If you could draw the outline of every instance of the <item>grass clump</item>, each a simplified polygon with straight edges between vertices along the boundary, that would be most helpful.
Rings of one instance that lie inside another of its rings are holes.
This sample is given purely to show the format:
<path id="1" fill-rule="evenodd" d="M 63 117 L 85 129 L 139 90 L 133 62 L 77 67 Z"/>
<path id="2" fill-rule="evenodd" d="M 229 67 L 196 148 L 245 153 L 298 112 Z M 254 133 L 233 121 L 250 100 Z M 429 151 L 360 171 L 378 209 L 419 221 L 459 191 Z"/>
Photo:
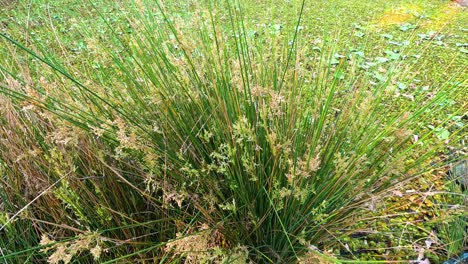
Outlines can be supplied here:
<path id="1" fill-rule="evenodd" d="M 101 15 L 111 33 L 98 50 L 106 54 L 98 67 L 88 61 L 78 66 L 61 60 L 59 51 L 47 49 L 38 42 L 31 45 L 21 43 L 1 32 L 2 40 L 7 46 L 5 57 L 14 58 L 11 64 L 1 68 L 1 134 L 2 189 L 3 237 L 26 232 L 31 236 L 24 243 L 2 242 L 2 260 L 47 259 L 52 263 L 69 262 L 73 256 L 84 262 L 98 258 L 109 263 L 130 259 L 142 261 L 228 262 L 283 263 L 306 262 L 315 259 L 330 259 L 339 247 L 337 238 L 362 218 L 363 208 L 374 210 L 376 200 L 388 193 L 397 184 L 402 184 L 432 169 L 428 164 L 442 144 L 431 141 L 432 132 L 423 128 L 450 98 L 459 98 L 464 84 L 454 84 L 448 80 L 431 96 L 416 87 L 412 98 L 398 96 L 398 80 L 405 78 L 405 72 L 397 63 L 377 82 L 362 69 L 363 59 L 351 52 L 338 57 L 331 39 L 319 48 L 300 44 L 300 23 L 305 2 L 299 7 L 298 20 L 285 37 L 257 36 L 246 31 L 242 6 L 228 2 L 191 3 L 193 15 L 179 16 L 173 11 L 179 7 L 141 0 L 122 17 L 126 22 L 124 29 L 113 25 L 97 6 L 93 11 Z M 463 132 L 464 126 L 452 129 L 451 137 L 456 140 Z M 443 119 L 438 126 L 450 126 L 449 119 Z M 453 114 L 462 113 L 463 107 L 454 107 Z M 21 62 L 29 58 L 35 61 L 26 65 Z"/>

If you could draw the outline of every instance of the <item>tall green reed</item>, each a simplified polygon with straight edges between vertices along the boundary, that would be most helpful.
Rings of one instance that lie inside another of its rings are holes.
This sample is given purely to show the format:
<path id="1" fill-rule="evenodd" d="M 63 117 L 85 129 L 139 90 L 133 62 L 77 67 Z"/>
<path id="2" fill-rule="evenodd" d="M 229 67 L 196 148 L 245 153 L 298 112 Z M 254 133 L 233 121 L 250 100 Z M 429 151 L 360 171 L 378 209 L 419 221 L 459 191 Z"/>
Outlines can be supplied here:
<path id="1" fill-rule="evenodd" d="M 22 117 L 17 129 L 33 129 L 3 144 L 4 150 L 16 145 L 19 152 L 29 150 L 31 145 L 43 142 L 33 164 L 24 165 L 38 172 L 45 187 L 69 172 L 77 178 L 66 177 L 44 201 L 30 206 L 30 223 L 39 226 L 35 241 L 44 233 L 58 238 L 76 235 L 77 230 L 97 230 L 108 244 L 110 261 L 133 257 L 161 259 L 188 254 L 183 247 L 170 246 L 186 237 L 210 239 L 195 233 L 207 227 L 219 233 L 233 245 L 246 246 L 251 259 L 257 262 L 289 263 L 297 261 L 312 248 L 328 249 L 336 243 L 332 236 L 358 220 L 360 209 L 397 183 L 416 177 L 427 170 L 425 163 L 440 146 L 434 145 L 421 147 L 411 141 L 413 132 L 430 121 L 429 112 L 441 111 L 440 101 L 460 95 L 463 89 L 448 82 L 430 99 L 419 93 L 414 101 L 393 99 L 393 81 L 402 77 L 398 67 L 393 68 L 383 81 L 374 86 L 370 85 L 369 76 L 359 69 L 360 58 L 342 59 L 337 66 L 331 63 L 336 47 L 325 43 L 320 53 L 299 42 L 300 9 L 297 23 L 286 40 L 251 36 L 247 32 L 241 5 L 228 2 L 193 3 L 193 16 L 181 17 L 173 16 L 169 7 L 157 2 L 141 1 L 131 7 L 127 19 L 133 34 L 123 36 L 109 23 L 109 41 L 98 48 L 107 55 L 108 63 L 87 76 L 71 73 L 54 53 L 37 44 L 34 50 L 1 33 L 2 38 L 15 50 L 19 50 L 42 62 L 51 77 L 30 81 L 3 67 L 4 80 L 16 79 L 15 86 L 3 84 L 0 91 L 10 100 L 15 114 Z M 9 152 L 4 151 L 1 160 L 15 169 L 6 173 L 5 187 L 12 181 L 25 181 L 24 175 Z M 5 199 L 16 209 L 28 202 L 19 185 L 10 193 L 23 197 L 19 203 L 13 196 Z M 62 220 L 73 228 L 59 236 Z M 4 119 L 3 127 L 12 126 L 11 120 Z M 26 147 L 18 144 L 25 139 L 31 140 Z M 420 137 L 421 142 L 431 136 L 428 132 Z M 91 178 L 97 171 L 104 179 Z"/>

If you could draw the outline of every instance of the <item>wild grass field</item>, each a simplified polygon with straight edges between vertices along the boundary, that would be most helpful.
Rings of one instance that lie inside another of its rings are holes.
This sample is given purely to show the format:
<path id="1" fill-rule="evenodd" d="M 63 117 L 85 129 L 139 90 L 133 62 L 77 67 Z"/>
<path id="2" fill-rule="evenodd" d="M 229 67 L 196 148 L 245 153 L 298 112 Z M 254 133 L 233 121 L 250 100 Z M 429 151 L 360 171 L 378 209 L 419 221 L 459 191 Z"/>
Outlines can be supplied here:
<path id="1" fill-rule="evenodd" d="M 468 18 L 465 8 L 449 0 L 380 1 L 258 0 L 116 1 L 0 0 L 0 262 L 9 263 L 452 263 L 468 257 L 467 212 L 468 208 L 467 103 Z"/>

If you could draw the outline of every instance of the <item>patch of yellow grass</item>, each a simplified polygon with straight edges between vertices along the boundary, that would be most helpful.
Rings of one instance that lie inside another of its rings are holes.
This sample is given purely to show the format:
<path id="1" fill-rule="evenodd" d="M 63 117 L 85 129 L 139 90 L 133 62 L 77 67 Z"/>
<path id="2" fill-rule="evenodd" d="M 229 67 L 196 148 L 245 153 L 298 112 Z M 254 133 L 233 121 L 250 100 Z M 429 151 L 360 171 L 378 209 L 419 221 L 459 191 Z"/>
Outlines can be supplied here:
<path id="1" fill-rule="evenodd" d="M 372 24 L 374 24 L 378 26 L 385 26 L 405 23 L 411 20 L 418 15 L 422 11 L 422 7 L 418 5 L 414 4 L 404 4 L 399 7 L 395 9 L 390 10 L 386 12 L 379 18 Z"/>
<path id="2" fill-rule="evenodd" d="M 436 14 L 433 18 L 422 25 L 423 28 L 427 28 L 431 30 L 438 31 L 440 30 L 456 18 L 458 14 L 463 10 L 451 1 L 450 3 L 444 4 L 439 10 L 438 9 Z"/>
<path id="3" fill-rule="evenodd" d="M 415 4 L 404 4 L 400 6 L 392 9 L 385 12 L 372 23 L 374 25 L 378 27 L 383 27 L 391 25 L 398 25 L 409 22 L 421 14 L 424 9 L 423 6 Z M 440 30 L 452 21 L 455 20 L 462 10 L 459 6 L 452 2 L 450 2 L 440 6 L 436 11 L 434 16 L 429 20 L 422 24 L 421 27 L 436 31 Z"/>

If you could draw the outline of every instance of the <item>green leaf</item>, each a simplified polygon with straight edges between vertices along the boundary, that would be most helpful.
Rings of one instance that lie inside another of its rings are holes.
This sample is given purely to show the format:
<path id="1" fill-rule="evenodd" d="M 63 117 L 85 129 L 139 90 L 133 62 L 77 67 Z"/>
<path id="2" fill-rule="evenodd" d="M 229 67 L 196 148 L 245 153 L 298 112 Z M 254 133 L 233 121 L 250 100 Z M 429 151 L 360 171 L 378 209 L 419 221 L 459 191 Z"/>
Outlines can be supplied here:
<path id="1" fill-rule="evenodd" d="M 336 53 L 335 53 L 334 56 L 334 58 L 340 59 L 346 57 L 340 54 Z"/>
<path id="2" fill-rule="evenodd" d="M 364 57 L 364 52 L 362 51 L 357 51 L 352 53 L 360 57 L 364 58 L 365 56 Z"/>
<path id="3" fill-rule="evenodd" d="M 450 132 L 446 129 L 444 129 L 438 132 L 436 132 L 437 138 L 441 140 L 447 140 L 450 136 Z"/>
<path id="4" fill-rule="evenodd" d="M 373 73 L 374 77 L 379 81 L 381 82 L 385 80 L 385 77 L 378 72 L 376 71 L 374 72 Z"/>
<path id="5" fill-rule="evenodd" d="M 390 59 L 382 57 L 378 57 L 374 60 L 378 63 L 384 63 L 390 61 Z"/>
<path id="6" fill-rule="evenodd" d="M 381 36 L 387 39 L 391 39 L 389 40 L 393 39 L 393 35 L 389 34 L 381 34 Z"/>
<path id="7" fill-rule="evenodd" d="M 460 128 L 461 128 L 466 124 L 464 124 L 462 116 L 454 116 L 450 119 L 453 121 L 454 121 L 456 126 Z"/>
<path id="8" fill-rule="evenodd" d="M 401 54 L 398 53 L 393 51 L 387 50 L 383 53 L 385 53 L 389 59 L 393 60 L 397 60 L 401 58 Z"/>
<path id="9" fill-rule="evenodd" d="M 403 45 L 399 42 L 395 41 L 389 41 L 389 43 L 397 46 L 401 46 Z"/>
<path id="10" fill-rule="evenodd" d="M 424 40 L 429 39 L 429 36 L 426 34 L 417 34 L 420 38 L 421 39 L 426 39 Z"/>
<path id="11" fill-rule="evenodd" d="M 330 60 L 330 64 L 332 65 L 336 65 L 339 64 L 339 60 L 335 59 L 337 58 L 333 58 Z"/>
<path id="12" fill-rule="evenodd" d="M 399 28 L 400 30 L 405 32 L 406 31 L 413 29 L 414 29 L 418 26 L 409 23 L 406 23 L 402 24 Z"/>
<path id="13" fill-rule="evenodd" d="M 271 27 L 274 27 L 272 28 L 278 31 L 281 30 L 282 26 L 281 24 L 275 24 Z"/>
<path id="14" fill-rule="evenodd" d="M 389 39 L 389 43 L 397 46 L 408 46 L 410 43 L 410 41 L 406 40 L 401 42 L 390 40 Z"/>
<path id="15" fill-rule="evenodd" d="M 253 30 L 248 30 L 247 33 L 248 36 L 252 38 L 255 37 L 259 36 L 258 35 L 257 31 Z"/>
<path id="16" fill-rule="evenodd" d="M 426 126 L 431 129 L 435 133 L 436 137 L 440 140 L 447 140 L 450 136 L 450 132 L 446 129 L 441 127 L 435 128 L 434 126 L 430 125 Z"/>
<path id="17" fill-rule="evenodd" d="M 360 25 L 356 23 L 353 23 L 354 28 L 358 30 L 363 30 L 364 28 Z"/>
<path id="18" fill-rule="evenodd" d="M 358 31 L 354 33 L 354 36 L 361 38 L 366 34 L 362 33 L 364 32 Z"/>
<path id="19" fill-rule="evenodd" d="M 418 34 L 419 37 L 424 40 L 428 40 L 432 39 L 436 36 L 436 32 L 434 31 L 430 31 L 426 34 Z M 438 37 L 438 41 L 439 40 L 443 37 L 443 35 L 440 37 Z"/>

